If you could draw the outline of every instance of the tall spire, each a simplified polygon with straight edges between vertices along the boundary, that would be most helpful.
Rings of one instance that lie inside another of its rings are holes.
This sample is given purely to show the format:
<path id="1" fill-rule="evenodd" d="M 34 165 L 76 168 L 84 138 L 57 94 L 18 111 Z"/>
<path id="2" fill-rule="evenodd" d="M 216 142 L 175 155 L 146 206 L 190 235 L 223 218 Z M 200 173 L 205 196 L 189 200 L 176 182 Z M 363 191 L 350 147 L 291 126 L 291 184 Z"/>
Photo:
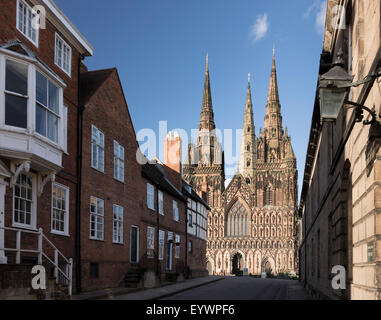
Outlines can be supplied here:
<path id="1" fill-rule="evenodd" d="M 273 48 L 273 55 L 272 66 L 270 82 L 268 96 L 268 103 L 273 102 L 278 102 L 279 104 L 279 95 L 277 79 L 276 63 L 275 58 L 275 45 Z"/>
<path id="2" fill-rule="evenodd" d="M 241 150 L 240 154 L 239 167 L 238 169 L 240 174 L 244 176 L 251 176 L 253 172 L 254 164 L 256 160 L 256 150 L 255 131 L 253 109 L 250 80 L 250 73 L 248 76 L 248 86 L 246 100 L 245 108 L 243 129 L 242 133 Z"/>
<path id="3" fill-rule="evenodd" d="M 204 85 L 203 96 L 202 109 L 200 119 L 200 124 L 199 129 L 202 130 L 200 129 L 214 130 L 215 128 L 213 108 L 210 84 L 209 66 L 209 62 L 208 53 L 206 56 L 206 63 L 205 80 Z"/>

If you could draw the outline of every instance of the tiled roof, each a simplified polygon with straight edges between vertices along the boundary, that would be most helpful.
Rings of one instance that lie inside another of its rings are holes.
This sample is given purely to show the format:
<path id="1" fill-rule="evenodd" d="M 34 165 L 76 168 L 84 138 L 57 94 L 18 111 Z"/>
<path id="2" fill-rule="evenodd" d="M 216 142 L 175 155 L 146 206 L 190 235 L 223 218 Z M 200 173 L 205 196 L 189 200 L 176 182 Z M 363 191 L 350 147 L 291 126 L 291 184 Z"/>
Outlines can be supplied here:
<path id="1" fill-rule="evenodd" d="M 162 190 L 172 195 L 182 201 L 186 202 L 188 200 L 184 196 L 181 191 L 180 191 L 170 182 L 165 173 L 161 165 L 157 163 L 148 163 L 142 166 L 142 173 L 143 177 L 144 177 L 152 182 Z"/>
<path id="2" fill-rule="evenodd" d="M 211 209 L 205 200 L 198 195 L 190 185 L 183 180 L 182 182 L 183 186 L 183 193 L 187 196 L 198 202 L 202 203 L 208 210 L 212 210 Z"/>

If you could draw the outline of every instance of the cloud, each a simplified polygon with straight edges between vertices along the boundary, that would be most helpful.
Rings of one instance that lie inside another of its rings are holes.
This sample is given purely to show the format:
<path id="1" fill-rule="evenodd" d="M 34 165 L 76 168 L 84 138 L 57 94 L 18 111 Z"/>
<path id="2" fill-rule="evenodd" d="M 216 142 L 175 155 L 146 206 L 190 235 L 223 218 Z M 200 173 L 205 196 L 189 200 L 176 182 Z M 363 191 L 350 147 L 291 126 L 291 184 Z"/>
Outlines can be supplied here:
<path id="1" fill-rule="evenodd" d="M 269 14 L 265 13 L 262 15 L 257 16 L 256 21 L 253 25 L 250 30 L 250 39 L 251 37 L 253 43 L 257 42 L 258 41 L 265 37 L 269 28 L 268 15 Z"/>
<path id="2" fill-rule="evenodd" d="M 307 9 L 304 14 L 303 18 L 306 19 L 308 19 L 313 11 L 317 10 L 317 9 L 319 5 L 319 0 L 315 0 Z"/>
<path id="3" fill-rule="evenodd" d="M 315 17 L 315 26 L 316 30 L 319 35 L 323 34 L 325 26 L 326 14 L 326 10 L 327 4 L 326 0 L 314 0 L 311 5 L 307 8 L 303 16 L 304 19 L 308 19 L 312 15 L 316 16 Z"/>
<path id="4" fill-rule="evenodd" d="M 326 1 L 322 1 L 320 4 L 319 10 L 317 13 L 315 21 L 315 25 L 319 34 L 323 34 L 324 32 L 325 25 L 326 19 L 326 13 L 327 3 Z"/>

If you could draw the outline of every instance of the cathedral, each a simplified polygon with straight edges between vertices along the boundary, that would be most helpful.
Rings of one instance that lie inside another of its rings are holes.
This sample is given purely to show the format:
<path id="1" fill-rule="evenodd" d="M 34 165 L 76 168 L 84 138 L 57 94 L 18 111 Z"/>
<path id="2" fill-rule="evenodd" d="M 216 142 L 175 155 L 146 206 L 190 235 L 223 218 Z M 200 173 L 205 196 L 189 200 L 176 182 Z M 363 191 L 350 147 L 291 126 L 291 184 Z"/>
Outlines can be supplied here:
<path id="1" fill-rule="evenodd" d="M 206 68 L 202 107 L 197 142 L 189 144 L 187 157 L 183 168 L 184 179 L 195 188 L 199 194 L 205 194 L 212 209 L 208 217 L 207 266 L 210 274 L 238 274 L 246 268 L 249 274 L 256 275 L 266 272 L 274 274 L 285 273 L 298 273 L 298 257 L 296 219 L 297 215 L 297 198 L 298 192 L 296 159 L 287 130 L 283 130 L 281 107 L 279 97 L 275 56 L 274 50 L 264 126 L 256 137 L 250 80 L 249 76 L 245 108 L 240 156 L 237 171 L 225 190 L 224 155 L 220 141 L 216 135 L 210 81 L 208 58 Z"/>

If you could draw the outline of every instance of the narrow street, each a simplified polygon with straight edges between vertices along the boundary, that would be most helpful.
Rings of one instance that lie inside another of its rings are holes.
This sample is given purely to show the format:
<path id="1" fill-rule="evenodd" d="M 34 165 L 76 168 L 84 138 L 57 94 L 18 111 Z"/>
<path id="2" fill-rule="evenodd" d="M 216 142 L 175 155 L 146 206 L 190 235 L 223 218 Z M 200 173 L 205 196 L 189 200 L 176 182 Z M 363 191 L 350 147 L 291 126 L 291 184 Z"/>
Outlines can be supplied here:
<path id="1" fill-rule="evenodd" d="M 270 279 L 262 279 L 247 277 L 226 277 L 226 279 L 210 284 L 206 285 L 177 294 L 164 299 L 162 300 L 310 300 L 311 298 L 304 288 L 297 281 Z"/>

